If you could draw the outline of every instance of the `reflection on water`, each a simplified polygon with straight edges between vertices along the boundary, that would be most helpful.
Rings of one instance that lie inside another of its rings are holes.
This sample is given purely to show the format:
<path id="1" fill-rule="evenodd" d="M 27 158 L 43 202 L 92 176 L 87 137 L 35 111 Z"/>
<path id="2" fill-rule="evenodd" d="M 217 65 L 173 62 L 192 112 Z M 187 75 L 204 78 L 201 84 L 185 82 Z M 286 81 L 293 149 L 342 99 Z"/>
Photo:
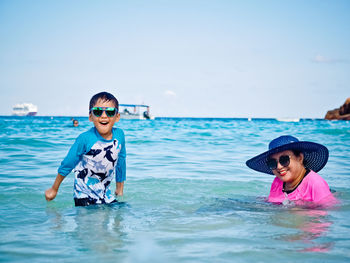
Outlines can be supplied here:
<path id="1" fill-rule="evenodd" d="M 306 202 L 296 204 L 292 202 L 286 205 L 280 204 L 274 204 L 266 202 L 266 198 L 259 198 L 255 200 L 251 197 L 244 200 L 230 198 L 224 199 L 217 198 L 213 203 L 203 206 L 197 210 L 197 213 L 203 213 L 207 216 L 211 213 L 226 215 L 228 214 L 239 217 L 244 212 L 249 212 L 244 214 L 247 220 L 247 214 L 251 215 L 254 219 L 266 220 L 266 222 L 260 222 L 267 227 L 271 226 L 279 228 L 274 232 L 273 239 L 278 240 L 296 243 L 300 242 L 305 245 L 297 245 L 301 249 L 296 249 L 302 252 L 328 252 L 334 245 L 334 241 L 324 241 L 321 237 L 326 237 L 333 223 L 329 215 L 329 209 L 333 210 L 338 208 L 336 205 L 325 207 Z M 270 215 L 266 217 L 260 215 Z"/>
<path id="2" fill-rule="evenodd" d="M 133 262 L 241 262 L 349 262 L 350 173 L 347 167 L 350 160 L 349 122 L 303 121 L 296 123 L 281 123 L 274 120 L 163 120 L 146 122 L 121 120 L 117 125 L 125 131 L 128 151 L 127 174 L 124 200 L 127 204 L 118 206 L 74 207 L 73 196 L 73 174 L 65 179 L 55 200 L 49 203 L 45 201 L 44 192 L 56 176 L 57 168 L 78 135 L 92 126 L 87 117 L 79 119 L 79 127 L 72 128 L 70 118 L 22 118 L 0 117 L 0 223 L 0 262 Z M 333 208 L 273 205 L 264 200 L 268 194 L 273 177 L 255 172 L 246 167 L 244 162 L 255 153 L 264 151 L 268 142 L 286 131 L 305 140 L 316 138 L 318 142 L 324 142 L 330 150 L 330 159 L 321 174 L 332 189 L 336 190 L 341 204 Z"/>
<path id="3" fill-rule="evenodd" d="M 124 249 L 127 235 L 122 226 L 122 223 L 124 219 L 123 215 L 131 207 L 125 203 L 115 203 L 110 205 L 100 205 L 85 207 L 76 207 L 68 210 L 64 210 L 51 206 L 46 208 L 46 212 L 49 219 L 52 230 L 59 236 L 63 233 L 76 241 L 75 243 L 79 248 L 78 250 L 86 251 L 95 257 L 108 259 L 114 252 Z"/>
<path id="4" fill-rule="evenodd" d="M 333 223 L 328 215 L 328 210 L 322 210 L 312 209 L 300 207 L 292 207 L 286 210 L 282 213 L 276 213 L 271 219 L 271 224 L 280 227 L 289 229 L 296 230 L 291 233 L 286 234 L 287 230 L 283 232 L 285 233 L 275 238 L 291 242 L 295 242 L 299 241 L 309 245 L 307 247 L 302 249 L 299 251 L 308 252 L 325 252 L 332 248 L 334 242 L 322 242 L 322 239 L 319 238 L 326 235 L 330 228 Z"/>

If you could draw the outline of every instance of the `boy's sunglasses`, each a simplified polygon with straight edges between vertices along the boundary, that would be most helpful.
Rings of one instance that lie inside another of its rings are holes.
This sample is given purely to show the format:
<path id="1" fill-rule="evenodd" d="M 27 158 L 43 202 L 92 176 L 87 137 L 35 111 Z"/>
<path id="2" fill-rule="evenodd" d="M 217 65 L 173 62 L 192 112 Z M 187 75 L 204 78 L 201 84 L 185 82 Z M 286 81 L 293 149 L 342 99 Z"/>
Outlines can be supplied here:
<path id="1" fill-rule="evenodd" d="M 118 110 L 116 108 L 110 107 L 93 107 L 92 109 L 91 107 L 90 113 L 91 111 L 93 115 L 97 117 L 101 117 L 104 111 L 106 113 L 107 117 L 113 117 L 117 114 Z"/>
<path id="2" fill-rule="evenodd" d="M 266 163 L 268 167 L 272 170 L 276 169 L 278 165 L 278 161 L 283 167 L 287 167 L 290 163 L 290 156 L 286 155 L 283 155 L 279 157 L 279 160 L 278 160 L 271 158 L 267 159 Z"/>

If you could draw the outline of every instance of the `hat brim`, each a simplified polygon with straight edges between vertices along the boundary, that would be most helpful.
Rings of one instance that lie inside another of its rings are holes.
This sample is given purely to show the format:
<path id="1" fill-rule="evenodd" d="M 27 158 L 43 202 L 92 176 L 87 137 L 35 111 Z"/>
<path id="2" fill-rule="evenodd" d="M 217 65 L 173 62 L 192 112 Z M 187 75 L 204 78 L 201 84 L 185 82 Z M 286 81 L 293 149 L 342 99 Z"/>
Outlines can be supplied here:
<path id="1" fill-rule="evenodd" d="M 326 164 L 328 160 L 329 154 L 328 149 L 324 146 L 320 144 L 312 142 L 304 141 L 300 141 L 287 144 L 283 145 L 279 147 L 274 148 L 263 153 L 246 161 L 246 165 L 250 168 L 257 171 L 269 174 L 273 174 L 272 170 L 268 167 L 266 162 L 268 157 L 273 154 L 287 150 L 296 150 L 301 151 L 304 155 L 304 159 L 305 167 L 316 172 L 320 171 Z"/>

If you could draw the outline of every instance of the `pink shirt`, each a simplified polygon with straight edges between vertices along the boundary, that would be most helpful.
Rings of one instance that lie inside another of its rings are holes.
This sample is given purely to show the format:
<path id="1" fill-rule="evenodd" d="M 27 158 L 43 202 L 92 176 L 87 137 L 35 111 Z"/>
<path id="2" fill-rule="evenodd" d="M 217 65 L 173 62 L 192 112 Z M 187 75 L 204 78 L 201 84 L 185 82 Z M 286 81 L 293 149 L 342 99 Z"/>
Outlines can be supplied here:
<path id="1" fill-rule="evenodd" d="M 329 187 L 326 181 L 318 174 L 311 170 L 304 178 L 297 188 L 291 193 L 287 194 L 282 191 L 283 187 L 283 183 L 277 176 L 273 181 L 268 199 L 269 203 L 270 202 L 282 203 L 287 198 L 294 201 L 306 201 L 318 203 L 322 203 L 335 202 L 336 200 L 330 191 Z"/>

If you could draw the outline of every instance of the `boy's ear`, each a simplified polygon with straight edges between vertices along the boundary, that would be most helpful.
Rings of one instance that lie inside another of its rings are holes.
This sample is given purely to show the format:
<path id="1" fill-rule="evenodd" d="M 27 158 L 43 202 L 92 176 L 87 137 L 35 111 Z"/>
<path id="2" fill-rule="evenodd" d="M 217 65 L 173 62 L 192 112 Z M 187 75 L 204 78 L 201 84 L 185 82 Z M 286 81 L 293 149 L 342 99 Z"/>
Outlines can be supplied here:
<path id="1" fill-rule="evenodd" d="M 118 122 L 120 119 L 120 113 L 117 113 L 116 117 L 116 121 L 114 122 Z"/>
<path id="2" fill-rule="evenodd" d="M 92 122 L 92 116 L 90 112 L 89 115 L 89 121 Z"/>

